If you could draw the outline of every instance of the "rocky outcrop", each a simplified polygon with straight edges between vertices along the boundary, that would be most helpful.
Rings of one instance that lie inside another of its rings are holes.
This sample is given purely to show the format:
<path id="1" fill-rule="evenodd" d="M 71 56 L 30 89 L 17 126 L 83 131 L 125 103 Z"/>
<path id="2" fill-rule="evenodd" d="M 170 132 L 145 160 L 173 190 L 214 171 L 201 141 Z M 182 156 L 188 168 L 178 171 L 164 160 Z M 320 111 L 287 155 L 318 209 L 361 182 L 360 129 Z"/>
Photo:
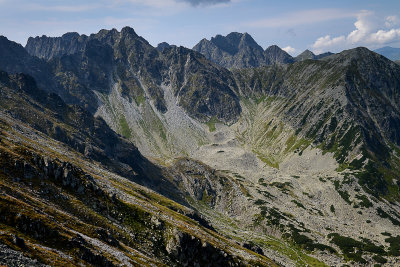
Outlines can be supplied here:
<path id="1" fill-rule="evenodd" d="M 176 229 L 173 229 L 166 233 L 167 237 L 166 246 L 166 251 L 174 258 L 183 266 L 241 266 L 240 262 L 235 262 L 232 256 L 227 254 L 224 251 L 214 247 L 210 244 L 199 239 L 182 232 Z"/>
<path id="2" fill-rule="evenodd" d="M 0 244 L 0 264 L 6 266 L 28 266 L 39 267 L 50 266 L 41 263 L 34 259 L 24 256 L 22 252 L 15 250 L 14 250 L 3 244 Z"/>
<path id="3" fill-rule="evenodd" d="M 172 47 L 176 47 L 175 45 L 171 45 L 166 42 L 161 42 L 163 43 L 159 43 L 156 48 L 157 48 L 158 51 L 162 52 L 164 49 Z"/>
<path id="4" fill-rule="evenodd" d="M 47 60 L 65 55 L 69 55 L 81 52 L 83 52 L 85 46 L 88 38 L 88 36 L 84 35 L 80 35 L 75 32 L 71 32 L 65 34 L 60 37 L 50 38 L 44 35 L 41 37 L 29 37 L 25 48 L 29 54 Z"/>

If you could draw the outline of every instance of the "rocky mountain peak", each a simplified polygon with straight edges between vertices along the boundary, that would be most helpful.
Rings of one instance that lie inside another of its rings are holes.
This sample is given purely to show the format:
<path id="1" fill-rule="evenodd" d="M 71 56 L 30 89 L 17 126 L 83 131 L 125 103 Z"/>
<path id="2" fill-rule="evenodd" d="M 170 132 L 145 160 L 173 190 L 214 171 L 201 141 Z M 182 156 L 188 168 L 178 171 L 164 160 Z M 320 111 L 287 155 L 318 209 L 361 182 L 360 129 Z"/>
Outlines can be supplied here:
<path id="1" fill-rule="evenodd" d="M 177 47 L 174 45 L 170 45 L 170 44 L 166 42 L 161 42 L 163 43 L 159 43 L 156 48 L 157 50 L 161 52 L 162 51 L 167 48 L 173 47 Z"/>
<path id="2" fill-rule="evenodd" d="M 76 39 L 80 37 L 80 34 L 76 32 L 69 32 L 64 34 L 63 34 L 61 38 L 64 38 L 66 40 Z"/>
<path id="3" fill-rule="evenodd" d="M 221 35 L 215 35 L 217 36 L 211 38 L 210 42 L 223 51 L 232 55 L 236 54 L 238 50 L 238 48 L 240 41 L 240 34 L 235 32 L 236 33 L 232 33 L 225 37 Z"/>
<path id="4" fill-rule="evenodd" d="M 121 35 L 125 36 L 128 35 L 134 36 L 136 37 L 138 36 L 134 30 L 134 29 L 128 26 L 126 26 L 122 28 L 121 31 Z"/>
<path id="5" fill-rule="evenodd" d="M 315 54 L 311 51 L 307 49 L 304 51 L 296 57 L 296 61 L 299 61 L 309 59 L 315 59 Z"/>
<path id="6" fill-rule="evenodd" d="M 294 61 L 293 57 L 289 55 L 286 51 L 282 50 L 279 46 L 275 45 L 271 45 L 264 51 L 264 55 L 269 64 L 276 64 L 289 63 L 293 63 Z"/>
<path id="7" fill-rule="evenodd" d="M 307 49 L 305 51 L 300 54 L 296 57 L 295 58 L 294 57 L 295 61 L 300 61 L 310 59 L 318 60 L 329 56 L 334 55 L 334 53 L 328 52 L 327 52 L 320 54 L 316 55 L 311 51 Z"/>
<path id="8" fill-rule="evenodd" d="M 0 36 L 0 53 L 2 56 L 2 60 L 3 60 L 7 57 L 13 57 L 22 54 L 26 54 L 26 52 L 24 48 L 19 44 L 9 40 L 8 38 L 4 36 Z M 13 54 L 8 54 L 3 52 L 6 51 Z"/>
<path id="9" fill-rule="evenodd" d="M 254 40 L 250 34 L 244 33 L 232 32 L 226 36 L 218 35 L 209 40 L 203 39 L 192 49 L 203 54 L 208 59 L 226 68 L 246 68 L 264 66 L 274 64 L 285 64 L 294 62 L 293 58 L 288 54 L 277 46 L 273 46 L 264 51 L 262 47 Z"/>

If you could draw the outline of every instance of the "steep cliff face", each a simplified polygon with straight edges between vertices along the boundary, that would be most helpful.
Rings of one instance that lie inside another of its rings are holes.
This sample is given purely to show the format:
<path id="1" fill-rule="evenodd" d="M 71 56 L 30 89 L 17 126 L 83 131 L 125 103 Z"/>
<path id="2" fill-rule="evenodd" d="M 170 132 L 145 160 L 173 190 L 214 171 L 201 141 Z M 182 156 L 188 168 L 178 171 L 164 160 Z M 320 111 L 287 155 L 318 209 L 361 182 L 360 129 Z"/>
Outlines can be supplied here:
<path id="1" fill-rule="evenodd" d="M 165 72 L 165 76 L 164 80 L 170 83 L 175 95 L 178 97 L 180 105 L 187 110 L 190 115 L 205 122 L 214 116 L 220 121 L 228 123 L 235 122 L 240 114 L 240 108 L 239 99 L 235 93 L 237 90 L 235 82 L 230 72 L 225 69 L 213 64 L 207 60 L 201 55 L 191 50 L 181 47 L 177 48 L 165 49 L 163 52 L 164 62 L 170 66 Z"/>
<path id="2" fill-rule="evenodd" d="M 30 37 L 27 42 L 25 48 L 29 54 L 46 60 L 59 57 L 63 55 L 68 55 L 77 53 L 83 51 L 88 38 L 86 35 L 80 35 L 75 32 L 71 32 L 65 34 L 60 37 L 52 38 L 48 38 L 47 36 L 37 37 Z"/>

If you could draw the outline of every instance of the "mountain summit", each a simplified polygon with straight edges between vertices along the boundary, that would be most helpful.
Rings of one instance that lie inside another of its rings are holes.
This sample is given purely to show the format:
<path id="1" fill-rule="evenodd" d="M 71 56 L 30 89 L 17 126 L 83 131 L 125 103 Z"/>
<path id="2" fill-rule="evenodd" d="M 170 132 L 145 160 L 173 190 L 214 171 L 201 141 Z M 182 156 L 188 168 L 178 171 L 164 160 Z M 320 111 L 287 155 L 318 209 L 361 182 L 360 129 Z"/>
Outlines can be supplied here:
<path id="1" fill-rule="evenodd" d="M 295 61 L 300 61 L 309 59 L 313 59 L 316 60 L 321 59 L 328 56 L 332 55 L 335 53 L 327 52 L 323 53 L 318 55 L 316 55 L 311 51 L 307 49 L 306 50 L 302 52 L 302 53 L 295 57 Z"/>
<path id="2" fill-rule="evenodd" d="M 242 68 L 257 67 L 274 64 L 290 63 L 294 61 L 291 56 L 277 46 L 271 46 L 264 51 L 248 33 L 244 33 L 232 32 L 226 36 L 218 35 L 210 39 L 212 40 L 203 39 L 192 49 L 203 54 L 208 59 L 226 68 Z"/>

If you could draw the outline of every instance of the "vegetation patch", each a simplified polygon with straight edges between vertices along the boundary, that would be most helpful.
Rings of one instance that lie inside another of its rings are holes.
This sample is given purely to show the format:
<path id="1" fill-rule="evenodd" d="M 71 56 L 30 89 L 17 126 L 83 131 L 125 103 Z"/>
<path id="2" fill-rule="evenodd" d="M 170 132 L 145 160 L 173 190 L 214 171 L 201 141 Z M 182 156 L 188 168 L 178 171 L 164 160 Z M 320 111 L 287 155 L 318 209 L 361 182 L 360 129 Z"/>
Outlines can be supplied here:
<path id="1" fill-rule="evenodd" d="M 365 264 L 368 262 L 362 257 L 365 252 L 374 254 L 380 256 L 385 255 L 385 251 L 383 246 L 378 246 L 373 243 L 369 239 L 363 238 L 361 242 L 350 237 L 342 236 L 337 233 L 331 233 L 327 235 L 329 239 L 330 238 L 332 243 L 339 247 L 344 255 L 348 260 L 352 260 L 359 263 Z"/>
<path id="2" fill-rule="evenodd" d="M 386 218 L 390 220 L 394 225 L 400 226 L 400 221 L 394 218 L 383 210 L 381 207 L 378 207 L 377 210 L 377 214 L 382 218 Z"/>
<path id="3" fill-rule="evenodd" d="M 360 206 L 365 208 L 369 208 L 373 206 L 372 202 L 370 201 L 366 195 L 361 195 L 357 194 L 355 197 L 360 200 L 362 201 L 359 204 Z"/>
<path id="4" fill-rule="evenodd" d="M 306 209 L 303 204 L 296 200 L 292 200 L 291 203 L 292 201 L 295 205 L 296 204 L 297 207 L 304 209 Z"/>
<path id="5" fill-rule="evenodd" d="M 219 123 L 221 123 L 221 121 L 219 121 L 214 115 L 213 118 L 212 116 L 208 122 L 206 122 L 206 124 L 209 128 L 209 132 L 214 132 L 216 129 L 216 125 L 214 124 Z"/>
<path id="6" fill-rule="evenodd" d="M 284 235 L 287 238 L 289 238 L 295 243 L 304 249 L 309 250 L 307 251 L 312 251 L 316 249 L 322 251 L 326 250 L 327 251 L 331 253 L 336 253 L 336 250 L 330 246 L 319 243 L 314 242 L 311 238 L 303 234 L 301 234 L 300 230 L 295 227 L 291 224 L 289 226 L 291 232 L 289 235 L 288 233 Z"/>
<path id="7" fill-rule="evenodd" d="M 386 239 L 385 238 L 385 243 L 386 242 L 390 244 L 390 246 L 388 250 L 388 254 L 391 256 L 400 256 L 400 235 L 395 237 L 390 237 Z"/>
<path id="8" fill-rule="evenodd" d="M 282 192 L 287 193 L 289 192 L 291 188 L 293 188 L 291 183 L 289 182 L 283 182 L 285 183 L 278 182 L 274 182 L 269 185 L 276 187 L 282 191 Z"/>
<path id="9" fill-rule="evenodd" d="M 130 129 L 126 119 L 124 115 L 122 113 L 119 119 L 119 120 L 119 121 L 121 129 L 121 133 L 125 138 L 129 139 L 132 135 L 131 129 Z"/>
<path id="10" fill-rule="evenodd" d="M 350 205 L 351 203 L 350 198 L 349 200 L 350 196 L 349 193 L 347 191 L 341 190 L 341 185 L 339 181 L 335 180 L 334 183 L 335 188 L 336 190 L 342 198 L 344 200 Z"/>
<path id="11" fill-rule="evenodd" d="M 330 211 L 333 213 L 335 213 L 335 209 L 334 205 L 331 205 L 330 207 Z"/>

